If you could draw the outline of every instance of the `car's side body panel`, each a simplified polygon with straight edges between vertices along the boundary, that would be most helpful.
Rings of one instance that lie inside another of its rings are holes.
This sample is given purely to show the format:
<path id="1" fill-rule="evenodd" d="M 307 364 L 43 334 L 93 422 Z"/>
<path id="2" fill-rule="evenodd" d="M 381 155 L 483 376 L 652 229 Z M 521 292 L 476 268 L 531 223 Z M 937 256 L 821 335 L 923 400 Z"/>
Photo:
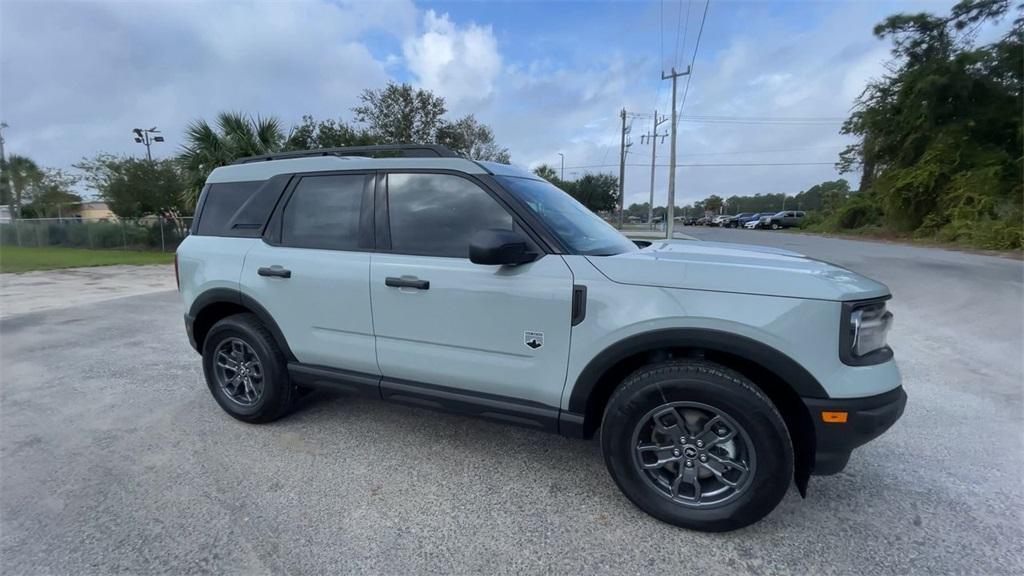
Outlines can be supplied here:
<path id="1" fill-rule="evenodd" d="M 177 252 L 179 282 L 185 313 L 189 313 L 194 301 L 203 294 L 212 290 L 225 289 L 235 291 L 239 290 L 239 280 L 246 253 L 261 241 L 257 239 L 190 235 L 182 243 Z"/>
<path id="2" fill-rule="evenodd" d="M 781 297 L 621 284 L 610 280 L 584 256 L 565 256 L 577 283 L 587 286 L 587 319 L 573 329 L 566 388 L 561 399 L 562 410 L 573 410 L 570 400 L 584 370 L 593 359 L 619 342 L 640 334 L 672 329 L 689 329 L 715 331 L 758 342 L 798 364 L 818 382 L 829 398 L 847 398 L 880 394 L 900 385 L 899 375 L 893 362 L 853 369 L 843 364 L 837 355 L 841 306 L 838 302 Z"/>
<path id="3" fill-rule="evenodd" d="M 309 249 L 270 245 L 260 240 L 246 257 L 240 283 L 241 292 L 259 302 L 275 318 L 299 362 L 378 374 L 372 325 L 368 280 L 370 263 L 370 252 Z M 259 276 L 259 267 L 281 266 L 292 273 L 289 278 Z"/>
<path id="4" fill-rule="evenodd" d="M 532 263 L 513 267 L 476 265 L 465 259 L 374 253 L 370 279 L 374 325 L 377 341 L 377 354 L 383 376 L 538 402 L 555 408 L 559 405 L 568 360 L 573 279 L 568 267 L 559 255 L 548 255 Z M 429 290 L 386 286 L 388 278 L 415 277 L 429 282 Z"/>

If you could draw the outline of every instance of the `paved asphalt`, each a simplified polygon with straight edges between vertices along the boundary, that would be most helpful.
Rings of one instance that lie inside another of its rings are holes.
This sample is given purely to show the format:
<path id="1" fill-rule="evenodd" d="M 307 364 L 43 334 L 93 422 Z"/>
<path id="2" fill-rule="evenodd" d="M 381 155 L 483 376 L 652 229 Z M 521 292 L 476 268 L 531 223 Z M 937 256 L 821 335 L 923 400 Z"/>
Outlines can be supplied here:
<path id="1" fill-rule="evenodd" d="M 0 570 L 8 574 L 207 573 L 408 573 L 667 574 L 671 573 L 1018 574 L 1024 571 L 1024 438 L 1022 390 L 1024 298 L 1021 261 L 929 249 L 766 232 L 685 229 L 709 240 L 742 241 L 787 247 L 874 276 L 893 288 L 896 322 L 892 338 L 910 399 L 905 416 L 890 432 L 855 453 L 846 472 L 813 480 L 806 501 L 793 490 L 770 517 L 744 530 L 715 536 L 676 529 L 646 516 L 622 497 L 605 471 L 598 445 L 478 420 L 325 393 L 311 394 L 292 416 L 268 426 L 242 425 L 223 414 L 204 389 L 198 357 L 186 343 L 177 293 L 163 292 L 44 312 L 14 315 L 0 321 Z"/>

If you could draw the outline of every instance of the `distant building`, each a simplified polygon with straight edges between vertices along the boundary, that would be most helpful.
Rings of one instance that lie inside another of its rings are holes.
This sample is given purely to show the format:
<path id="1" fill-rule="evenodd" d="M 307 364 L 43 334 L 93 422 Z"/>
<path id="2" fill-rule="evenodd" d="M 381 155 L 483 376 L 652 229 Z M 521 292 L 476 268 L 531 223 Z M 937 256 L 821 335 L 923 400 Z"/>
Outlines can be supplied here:
<path id="1" fill-rule="evenodd" d="M 117 217 L 109 208 L 105 202 L 82 202 L 79 206 L 76 216 L 83 220 L 116 221 Z"/>
<path id="2" fill-rule="evenodd" d="M 12 221 L 11 214 L 11 207 L 8 205 L 0 205 L 0 223 L 9 223 Z"/>

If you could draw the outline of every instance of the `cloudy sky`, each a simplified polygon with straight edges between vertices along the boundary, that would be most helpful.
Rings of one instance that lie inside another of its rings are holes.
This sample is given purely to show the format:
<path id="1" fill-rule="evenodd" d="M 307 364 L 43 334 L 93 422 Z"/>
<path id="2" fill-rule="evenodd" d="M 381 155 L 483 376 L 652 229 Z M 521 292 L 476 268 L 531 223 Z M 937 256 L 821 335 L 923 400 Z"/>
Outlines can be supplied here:
<path id="1" fill-rule="evenodd" d="M 871 36 L 872 26 L 890 13 L 924 10 L 945 13 L 953 2 L 748 2 L 712 0 L 697 44 L 705 1 L 593 2 L 481 2 L 345 1 L 245 2 L 1 0 L 0 11 L 0 117 L 11 126 L 5 132 L 8 153 L 28 155 L 47 167 L 66 168 L 82 157 L 100 152 L 143 154 L 143 148 L 132 141 L 131 128 L 158 126 L 168 141 L 153 150 L 158 158 L 176 153 L 188 121 L 226 110 L 277 116 L 290 126 L 304 115 L 350 118 L 361 89 L 383 87 L 389 80 L 408 82 L 445 96 L 452 116 L 472 113 L 493 127 L 499 142 L 510 148 L 515 163 L 532 167 L 545 162 L 558 167 L 560 152 L 564 153 L 566 178 L 599 171 L 618 173 L 619 109 L 646 115 L 631 119 L 631 146 L 626 177 L 627 204 L 648 199 L 651 147 L 639 140 L 650 129 L 652 112 L 669 113 L 670 82 L 660 80 L 661 71 L 694 63 L 680 124 L 677 204 L 683 204 L 713 194 L 794 193 L 837 175 L 831 164 L 847 141 L 837 130 L 868 79 L 882 73 L 889 46 Z M 668 167 L 657 167 L 656 203 L 664 203 Z M 658 149 L 658 164 L 668 164 L 668 141 Z"/>

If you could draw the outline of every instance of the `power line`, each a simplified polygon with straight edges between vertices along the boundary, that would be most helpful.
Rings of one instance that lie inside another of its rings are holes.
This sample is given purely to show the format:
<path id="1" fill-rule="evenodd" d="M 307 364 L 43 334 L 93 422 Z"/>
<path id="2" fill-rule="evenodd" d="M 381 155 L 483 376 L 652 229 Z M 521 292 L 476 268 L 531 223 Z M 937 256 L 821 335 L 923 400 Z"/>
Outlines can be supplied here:
<path id="1" fill-rule="evenodd" d="M 738 155 L 789 152 L 823 150 L 842 150 L 844 146 L 837 146 L 800 147 L 788 148 L 766 149 L 731 151 L 707 152 L 697 152 L 693 153 L 679 154 L 680 157 L 703 156 Z M 638 153 L 633 154 L 647 158 L 650 154 Z"/>
<path id="2" fill-rule="evenodd" d="M 783 121 L 792 120 L 801 121 L 805 120 L 840 121 L 847 119 L 845 117 L 833 116 L 746 116 L 724 115 L 712 115 L 696 114 L 686 116 L 686 118 L 701 119 L 724 119 L 747 120 L 778 120 Z"/>
<path id="3" fill-rule="evenodd" d="M 688 116 L 679 118 L 679 120 L 694 123 L 717 124 L 736 124 L 759 125 L 833 125 L 842 122 L 846 120 L 799 120 L 777 119 L 750 120 L 742 119 L 712 118 L 705 118 Z"/>
<path id="4" fill-rule="evenodd" d="M 675 167 L 749 167 L 772 166 L 800 166 L 823 165 L 835 165 L 835 162 L 769 162 L 767 163 L 711 163 L 681 164 L 677 163 Z M 598 168 L 617 167 L 621 164 L 595 164 L 593 165 L 567 166 L 566 169 L 578 169 Z M 647 164 L 631 163 L 627 163 L 623 166 L 630 167 L 644 167 L 648 166 Z M 655 164 L 659 167 L 670 167 L 670 164 Z"/>
<path id="5" fill-rule="evenodd" d="M 682 0 L 679 0 L 679 6 L 677 14 L 677 22 L 676 45 L 673 63 L 678 65 L 680 44 L 679 41 L 679 17 L 682 12 Z M 685 48 L 690 16 L 690 9 L 692 5 L 692 0 L 687 0 L 687 7 L 685 24 L 683 27 L 683 39 L 682 46 Z"/>
<path id="6" fill-rule="evenodd" d="M 706 0 L 701 22 L 699 29 L 689 70 L 692 70 L 699 47 L 706 18 L 708 11 L 710 0 Z M 680 116 L 685 103 L 688 92 L 688 89 L 690 84 L 691 76 L 687 74 L 687 81 L 685 85 L 681 102 L 679 108 L 679 112 Z"/>

